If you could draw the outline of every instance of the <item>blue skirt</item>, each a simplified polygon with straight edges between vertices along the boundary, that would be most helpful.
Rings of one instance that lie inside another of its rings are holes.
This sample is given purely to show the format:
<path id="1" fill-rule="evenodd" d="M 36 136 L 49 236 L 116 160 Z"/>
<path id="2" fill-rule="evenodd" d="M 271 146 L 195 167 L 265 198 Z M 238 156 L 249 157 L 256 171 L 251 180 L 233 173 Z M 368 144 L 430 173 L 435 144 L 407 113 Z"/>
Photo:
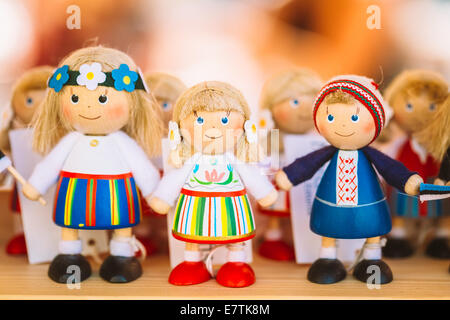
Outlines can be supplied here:
<path id="1" fill-rule="evenodd" d="M 135 226 L 140 222 L 141 216 L 141 202 L 139 192 L 134 180 L 131 174 L 112 175 L 90 175 L 66 172 L 62 171 L 60 177 L 57 189 L 54 210 L 54 222 L 61 227 L 79 229 L 97 229 L 101 230 L 125 228 Z"/>
<path id="2" fill-rule="evenodd" d="M 418 218 L 419 217 L 426 217 L 433 218 L 441 216 L 443 211 L 442 206 L 442 200 L 427 201 L 421 204 L 418 197 L 408 195 L 397 190 L 394 190 L 393 194 L 395 199 L 395 212 L 398 216 Z"/>
<path id="3" fill-rule="evenodd" d="M 387 203 L 385 199 L 367 205 L 353 206 L 340 206 L 321 200 L 316 197 L 313 203 L 312 211 L 310 221 L 310 227 L 313 232 L 322 236 L 341 239 L 352 239 L 369 238 L 384 235 L 390 232 L 392 226 L 391 219 Z"/>

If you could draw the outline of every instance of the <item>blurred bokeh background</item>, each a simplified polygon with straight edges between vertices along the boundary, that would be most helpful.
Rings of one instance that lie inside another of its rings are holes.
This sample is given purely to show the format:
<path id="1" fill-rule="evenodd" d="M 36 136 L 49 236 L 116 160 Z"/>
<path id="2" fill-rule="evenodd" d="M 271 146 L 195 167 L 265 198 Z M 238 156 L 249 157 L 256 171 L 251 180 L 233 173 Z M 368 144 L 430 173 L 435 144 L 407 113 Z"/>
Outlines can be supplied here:
<path id="1" fill-rule="evenodd" d="M 27 68 L 41 64 L 57 65 L 60 59 L 74 49 L 92 44 L 111 46 L 129 53 L 145 71 L 164 71 L 178 76 L 189 86 L 203 80 L 221 80 L 229 82 L 242 90 L 252 107 L 256 107 L 263 82 L 272 73 L 294 66 L 308 67 L 315 70 L 325 79 L 337 74 L 356 73 L 371 76 L 384 87 L 391 77 L 402 69 L 423 67 L 440 71 L 450 81 L 450 0 L 405 0 L 387 1 L 365 0 L 131 0 L 124 1 L 94 0 L 0 0 L 0 103 L 7 103 L 9 90 L 15 79 Z M 68 20 L 73 22 L 73 4 L 79 8 L 80 29 L 68 29 Z"/>

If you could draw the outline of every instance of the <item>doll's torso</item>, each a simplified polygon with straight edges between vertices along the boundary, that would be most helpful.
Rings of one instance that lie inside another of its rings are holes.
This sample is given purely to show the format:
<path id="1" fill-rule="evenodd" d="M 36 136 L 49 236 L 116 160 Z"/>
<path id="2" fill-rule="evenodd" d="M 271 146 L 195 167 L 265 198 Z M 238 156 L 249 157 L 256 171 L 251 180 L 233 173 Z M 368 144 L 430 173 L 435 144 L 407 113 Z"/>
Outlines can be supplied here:
<path id="1" fill-rule="evenodd" d="M 325 172 L 318 189 L 316 196 L 320 199 L 341 206 L 351 206 L 366 205 L 380 200 L 384 198 L 378 178 L 371 164 L 361 150 L 348 151 L 342 150 L 338 150 L 331 159 L 330 163 Z"/>
<path id="2" fill-rule="evenodd" d="M 112 135 L 98 136 L 94 136 L 80 135 L 72 150 L 69 154 L 65 162 L 62 170 L 68 172 L 87 174 L 98 175 L 113 174 L 113 175 L 129 173 L 130 169 L 128 165 L 125 161 L 117 143 Z"/>
<path id="3" fill-rule="evenodd" d="M 425 181 L 432 177 L 436 176 L 438 172 L 438 165 L 436 161 L 428 154 L 427 154 L 426 150 L 416 143 L 415 140 L 407 139 L 400 149 L 397 155 L 397 160 L 403 163 L 409 170 L 417 172 Z"/>
<path id="4" fill-rule="evenodd" d="M 220 155 L 201 155 L 196 162 L 183 188 L 188 190 L 208 192 L 228 192 L 239 191 L 244 189 L 241 179 L 225 153 Z"/>

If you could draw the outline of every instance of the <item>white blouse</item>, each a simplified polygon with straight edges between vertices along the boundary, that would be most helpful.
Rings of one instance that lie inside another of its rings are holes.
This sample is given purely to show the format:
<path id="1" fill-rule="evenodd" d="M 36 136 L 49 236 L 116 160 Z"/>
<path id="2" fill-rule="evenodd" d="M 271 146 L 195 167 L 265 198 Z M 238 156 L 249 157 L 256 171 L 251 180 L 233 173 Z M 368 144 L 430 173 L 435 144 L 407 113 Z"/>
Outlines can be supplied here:
<path id="1" fill-rule="evenodd" d="M 175 169 L 164 175 L 158 187 L 153 196 L 161 199 L 173 206 L 180 194 L 182 188 L 190 190 L 208 192 L 223 192 L 238 191 L 246 188 L 251 195 L 258 199 L 265 198 L 274 188 L 267 176 L 263 175 L 258 167 L 240 161 L 231 153 L 227 153 L 220 155 L 204 155 L 197 153 L 185 162 L 184 166 L 178 169 Z"/>
<path id="2" fill-rule="evenodd" d="M 112 134 L 101 136 L 92 136 L 84 135 L 78 132 L 72 132 L 66 135 L 41 162 L 37 164 L 29 180 L 29 181 L 41 194 L 45 194 L 52 184 L 57 182 L 61 170 L 73 173 L 77 173 L 97 175 L 115 175 L 128 173 L 132 173 L 137 185 L 141 190 L 144 196 L 151 194 L 160 180 L 158 171 L 153 165 L 145 153 L 135 141 L 122 131 L 118 131 Z"/>

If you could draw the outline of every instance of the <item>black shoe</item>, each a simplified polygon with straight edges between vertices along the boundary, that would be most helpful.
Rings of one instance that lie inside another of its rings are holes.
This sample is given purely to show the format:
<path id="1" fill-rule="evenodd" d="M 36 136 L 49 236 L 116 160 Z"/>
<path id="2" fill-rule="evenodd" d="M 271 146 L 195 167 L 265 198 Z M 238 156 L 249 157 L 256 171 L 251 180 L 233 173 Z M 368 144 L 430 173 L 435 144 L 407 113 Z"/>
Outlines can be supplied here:
<path id="1" fill-rule="evenodd" d="M 389 238 L 388 237 L 386 244 L 382 249 L 383 256 L 391 258 L 403 258 L 411 256 L 414 252 L 413 248 L 411 244 L 407 239 Z"/>
<path id="2" fill-rule="evenodd" d="M 440 237 L 432 240 L 428 245 L 426 249 L 426 254 L 431 257 L 435 258 L 444 259 L 449 259 L 450 257 L 450 249 L 449 242 L 448 238 L 444 237 Z"/>
<path id="3" fill-rule="evenodd" d="M 342 280 L 346 277 L 346 271 L 344 266 L 340 260 L 334 259 L 326 259 L 320 258 L 313 263 L 308 271 L 307 277 L 310 282 L 321 284 L 330 284 L 338 282 Z"/>
<path id="4" fill-rule="evenodd" d="M 60 283 L 77 283 L 85 280 L 90 277 L 91 273 L 91 268 L 89 263 L 85 257 L 80 254 L 59 254 L 54 258 L 49 267 L 48 276 L 54 281 Z M 76 269 L 77 266 L 80 269 Z M 79 279 L 76 278 L 79 276 Z"/>
<path id="5" fill-rule="evenodd" d="M 105 280 L 112 283 L 125 283 L 133 281 L 139 278 L 142 274 L 142 268 L 140 262 L 134 257 L 129 257 L 117 256 L 109 255 L 102 264 L 100 270 L 100 276 Z"/>
<path id="6" fill-rule="evenodd" d="M 374 281 L 379 281 L 379 283 L 371 283 L 374 284 L 383 284 L 390 283 L 393 279 L 393 275 L 391 270 L 389 266 L 382 260 L 376 259 L 378 260 L 365 260 L 365 259 L 361 261 L 354 267 L 353 276 L 357 279 L 363 282 L 367 282 L 368 279 L 373 277 Z M 371 266 L 377 266 L 379 269 L 379 279 L 376 277 L 374 277 L 374 272 L 377 270 Z"/>

